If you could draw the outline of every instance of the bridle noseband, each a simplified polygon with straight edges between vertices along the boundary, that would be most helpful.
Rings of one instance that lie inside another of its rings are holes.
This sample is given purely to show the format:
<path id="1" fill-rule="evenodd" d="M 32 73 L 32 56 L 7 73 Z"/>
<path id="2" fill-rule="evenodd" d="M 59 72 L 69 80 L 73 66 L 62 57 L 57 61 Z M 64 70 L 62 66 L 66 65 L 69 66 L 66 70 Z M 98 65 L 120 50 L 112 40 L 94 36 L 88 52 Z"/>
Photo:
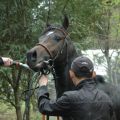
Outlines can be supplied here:
<path id="1" fill-rule="evenodd" d="M 40 43 L 37 43 L 37 45 L 42 46 L 47 52 L 50 56 L 50 58 L 53 58 L 53 55 L 48 48 L 44 45 Z"/>

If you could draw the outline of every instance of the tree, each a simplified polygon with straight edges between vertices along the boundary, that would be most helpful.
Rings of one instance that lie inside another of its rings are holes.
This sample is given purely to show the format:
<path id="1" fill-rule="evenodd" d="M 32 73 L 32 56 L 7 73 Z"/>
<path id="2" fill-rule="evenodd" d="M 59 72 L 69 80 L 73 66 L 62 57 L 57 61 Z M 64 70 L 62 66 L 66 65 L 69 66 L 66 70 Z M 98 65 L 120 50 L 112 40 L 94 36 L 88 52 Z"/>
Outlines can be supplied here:
<path id="1" fill-rule="evenodd" d="M 111 49 L 116 49 L 117 51 L 118 47 L 118 44 L 115 43 L 118 43 L 119 39 L 120 35 L 119 37 L 118 30 L 118 26 L 117 26 L 120 21 L 119 22 L 120 18 L 119 20 L 120 17 L 117 11 L 118 11 L 119 7 L 118 8 L 118 4 L 115 4 L 115 1 L 108 1 L 110 2 L 103 1 L 103 13 L 100 20 L 99 21 L 97 25 L 97 29 L 98 43 L 100 48 L 105 56 L 107 64 L 107 69 L 108 77 L 109 77 L 108 79 L 113 83 L 114 83 L 114 79 L 112 77 L 112 57 L 114 56 L 112 56 L 115 51 L 115 50 L 111 53 L 110 52 Z M 113 26 L 113 20 L 115 24 Z M 115 7 L 116 5 L 116 9 Z"/>
<path id="2" fill-rule="evenodd" d="M 37 43 L 38 38 L 44 30 L 47 24 L 55 23 L 57 24 L 61 23 L 62 18 L 63 14 L 67 14 L 69 18 L 70 22 L 70 26 L 68 31 L 69 35 L 78 47 L 76 47 L 80 49 L 96 48 L 101 45 L 109 64 L 111 65 L 110 57 L 109 53 L 109 49 L 113 44 L 110 39 L 112 35 L 117 41 L 114 43 L 119 43 L 119 26 L 115 27 L 111 24 L 115 17 L 118 25 L 120 16 L 120 15 L 116 14 L 119 10 L 119 0 L 107 1 L 107 5 L 110 4 L 110 6 L 106 6 L 106 0 L 91 0 L 93 1 L 87 0 L 47 0 L 0 0 L 0 13 L 1 17 L 0 22 L 0 49 L 1 47 L 0 54 L 2 56 L 8 56 L 16 60 L 23 62 L 25 62 L 27 50 Z M 21 115 L 20 105 L 22 100 L 21 95 L 21 91 L 23 91 L 26 87 L 30 86 L 30 82 L 26 80 L 30 77 L 28 70 L 24 72 L 23 68 L 17 71 L 15 66 L 9 69 L 1 68 L 0 73 L 1 71 L 1 80 L 2 78 L 0 89 L 1 93 L 1 98 L 12 104 L 16 109 L 17 117 L 18 120 L 22 119 Z M 29 113 L 29 109 L 25 112 L 25 119 L 30 120 Z M 100 44 L 98 45 L 94 36 L 97 32 L 97 38 L 99 38 Z M 30 104 L 30 97 L 27 102 Z M 115 5 L 116 9 L 113 9 Z M 112 16 L 111 13 L 115 13 Z M 118 45 L 117 48 L 119 48 L 118 44 L 114 46 Z"/>

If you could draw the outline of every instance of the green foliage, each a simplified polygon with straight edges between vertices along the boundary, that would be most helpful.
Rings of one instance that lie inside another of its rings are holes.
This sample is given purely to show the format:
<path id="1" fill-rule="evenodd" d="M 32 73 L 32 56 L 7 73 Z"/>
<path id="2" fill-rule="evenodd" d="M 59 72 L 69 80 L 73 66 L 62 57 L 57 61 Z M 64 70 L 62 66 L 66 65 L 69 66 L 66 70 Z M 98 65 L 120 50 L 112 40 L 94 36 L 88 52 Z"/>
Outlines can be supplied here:
<path id="1" fill-rule="evenodd" d="M 83 50 L 91 48 L 104 48 L 106 44 L 105 40 L 107 35 L 110 39 L 110 48 L 119 48 L 120 28 L 120 16 L 119 12 L 120 8 L 120 1 L 118 0 L 80 0 L 1 0 L 0 3 L 0 56 L 7 56 L 13 58 L 14 60 L 18 60 L 22 62 L 26 62 L 26 54 L 27 50 L 37 43 L 38 37 L 40 36 L 46 25 L 48 23 L 52 24 L 53 23 L 61 24 L 63 18 L 63 14 L 67 14 L 69 18 L 70 24 L 68 31 L 71 38 L 74 42 L 79 54 L 81 49 Z M 15 82 L 17 79 L 19 71 L 15 66 L 11 68 L 0 68 L 0 75 L 1 79 L 0 84 L 0 92 L 2 93 L 0 96 L 7 102 L 14 102 L 15 98 L 14 94 L 15 86 L 16 86 Z M 20 96 L 21 92 L 27 87 L 28 83 L 28 78 L 30 78 L 32 74 L 27 71 L 22 69 L 20 79 L 19 85 L 18 96 Z M 102 56 L 95 56 L 98 63 L 101 64 L 104 60 Z M 108 21 L 111 28 L 108 30 Z M 21 103 L 23 97 L 19 99 Z M 99 42 L 96 40 L 100 40 Z"/>

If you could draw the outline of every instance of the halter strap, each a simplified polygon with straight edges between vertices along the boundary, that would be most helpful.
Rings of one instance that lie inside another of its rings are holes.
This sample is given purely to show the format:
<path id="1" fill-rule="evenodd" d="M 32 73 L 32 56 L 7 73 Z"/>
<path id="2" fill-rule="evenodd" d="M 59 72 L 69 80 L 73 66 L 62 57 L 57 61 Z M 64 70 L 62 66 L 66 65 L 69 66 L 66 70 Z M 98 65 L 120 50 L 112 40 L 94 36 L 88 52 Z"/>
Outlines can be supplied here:
<path id="1" fill-rule="evenodd" d="M 53 58 L 53 56 L 49 49 L 44 45 L 40 43 L 38 43 L 36 44 L 41 46 L 47 51 L 51 58 Z"/>

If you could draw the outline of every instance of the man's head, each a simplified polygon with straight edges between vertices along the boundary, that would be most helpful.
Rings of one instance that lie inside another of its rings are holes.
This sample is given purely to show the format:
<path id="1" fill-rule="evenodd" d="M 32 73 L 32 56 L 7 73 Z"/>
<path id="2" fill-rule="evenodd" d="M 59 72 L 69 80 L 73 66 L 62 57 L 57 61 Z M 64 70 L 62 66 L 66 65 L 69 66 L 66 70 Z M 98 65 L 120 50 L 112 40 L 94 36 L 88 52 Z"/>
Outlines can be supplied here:
<path id="1" fill-rule="evenodd" d="M 94 73 L 95 75 L 94 71 L 94 67 L 92 62 L 89 58 L 82 56 L 81 57 L 77 57 L 72 63 L 70 73 L 71 79 L 72 79 L 74 84 L 77 84 L 74 82 L 78 82 L 75 80 L 83 80 L 88 78 L 92 78 L 93 76 Z"/>

